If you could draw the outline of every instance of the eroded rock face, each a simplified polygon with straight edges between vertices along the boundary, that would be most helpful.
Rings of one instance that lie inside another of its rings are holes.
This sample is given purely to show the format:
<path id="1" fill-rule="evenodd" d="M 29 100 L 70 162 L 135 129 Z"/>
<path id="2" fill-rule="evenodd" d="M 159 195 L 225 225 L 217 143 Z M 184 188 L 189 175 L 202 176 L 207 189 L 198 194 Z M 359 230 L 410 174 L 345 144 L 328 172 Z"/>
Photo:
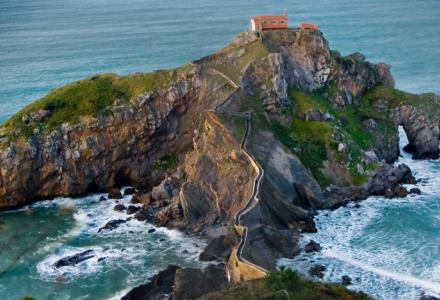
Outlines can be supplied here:
<path id="1" fill-rule="evenodd" d="M 247 88 L 252 88 L 257 87 L 262 89 L 263 91 L 260 96 L 265 108 L 268 112 L 274 113 L 278 112 L 280 108 L 288 106 L 289 102 L 287 94 L 288 83 L 287 82 L 288 79 L 284 71 L 285 63 L 283 56 L 279 53 L 271 53 L 264 58 L 250 63 L 243 72 L 242 79 L 243 85 Z"/>
<path id="2" fill-rule="evenodd" d="M 250 228 L 247 241 L 248 245 L 243 251 L 243 255 L 249 260 L 268 269 L 274 268 L 277 259 L 281 257 L 293 257 L 300 252 L 298 244 L 300 232 L 313 222 L 313 209 L 323 206 L 325 201 L 320 187 L 296 156 L 290 153 L 280 142 L 276 140 L 270 132 L 259 132 L 256 137 L 257 141 L 266 141 L 262 143 L 248 144 L 249 149 L 258 160 L 266 162 L 264 177 L 260 187 L 259 204 L 243 219 L 243 223 Z"/>
<path id="3" fill-rule="evenodd" d="M 141 94 L 124 106 L 117 102 L 110 109 L 112 114 L 96 118 L 77 125 L 65 124 L 47 136 L 35 135 L 27 141 L 19 141 L 0 150 L 0 208 L 14 207 L 25 204 L 37 198 L 48 198 L 56 196 L 79 196 L 90 190 L 108 190 L 118 184 L 128 184 L 138 187 L 148 186 L 163 176 L 163 172 L 154 168 L 154 163 L 168 153 L 183 153 L 192 146 L 191 137 L 195 124 L 194 118 L 199 116 L 225 98 L 230 92 L 223 80 L 211 81 L 205 79 L 203 72 L 196 68 L 163 90 Z"/>
<path id="4" fill-rule="evenodd" d="M 366 91 L 372 87 L 379 84 L 385 86 L 394 87 L 394 80 L 390 72 L 390 66 L 382 63 L 377 64 L 373 64 L 366 61 L 364 56 L 360 53 L 354 53 L 346 57 L 342 57 L 338 53 L 334 53 L 334 62 L 332 72 L 328 82 L 335 84 L 338 91 L 338 95 L 335 100 L 335 104 L 342 106 L 355 104 L 359 101 L 358 97 L 362 95 Z"/>
<path id="5" fill-rule="evenodd" d="M 231 221 L 247 200 L 253 185 L 255 171 L 245 156 L 241 153 L 239 144 L 213 114 L 209 114 L 200 132 L 194 139 L 194 151 L 186 155 L 184 166 L 186 180 L 181 187 L 180 200 L 188 226 L 195 229 L 216 223 L 222 223 Z M 235 157 L 231 157 L 231 153 L 235 153 Z"/>
<path id="6" fill-rule="evenodd" d="M 406 146 L 404 150 L 413 154 L 413 158 L 418 159 L 437 159 L 439 156 L 439 152 L 438 141 L 440 136 L 439 121 L 440 115 L 435 118 L 431 119 L 426 116 L 426 113 L 419 112 L 415 107 L 407 105 L 400 105 L 396 110 L 396 122 L 401 125 L 402 125 L 407 135 L 410 144 Z"/>
<path id="7" fill-rule="evenodd" d="M 192 268 L 182 268 L 175 266 L 171 266 L 155 275 L 146 283 L 132 289 L 132 290 L 120 299 L 124 300 L 157 300 L 162 299 L 187 300 L 196 299 L 209 292 L 222 290 L 227 287 L 228 283 L 224 267 L 210 264 L 204 270 Z"/>
<path id="8" fill-rule="evenodd" d="M 203 272 L 199 269 L 186 268 L 177 270 L 175 277 L 172 296 L 176 300 L 186 300 L 195 299 L 209 292 L 222 290 L 226 288 L 228 284 L 228 280 L 224 268 L 214 265 L 209 265 Z"/>
<path id="9" fill-rule="evenodd" d="M 153 276 L 150 281 L 144 284 L 138 286 L 132 289 L 132 290 L 120 299 L 124 300 L 155 300 L 166 299 L 168 295 L 172 294 L 172 289 L 176 272 L 180 267 L 172 265 L 166 269 Z"/>
<path id="10" fill-rule="evenodd" d="M 299 88 L 306 91 L 313 91 L 322 87 L 326 84 L 331 72 L 333 62 L 327 40 L 323 37 L 321 32 L 289 31 L 282 31 L 276 39 L 273 39 L 274 43 L 278 46 L 285 63 L 284 68 L 286 76 L 286 80 L 290 86 Z"/>

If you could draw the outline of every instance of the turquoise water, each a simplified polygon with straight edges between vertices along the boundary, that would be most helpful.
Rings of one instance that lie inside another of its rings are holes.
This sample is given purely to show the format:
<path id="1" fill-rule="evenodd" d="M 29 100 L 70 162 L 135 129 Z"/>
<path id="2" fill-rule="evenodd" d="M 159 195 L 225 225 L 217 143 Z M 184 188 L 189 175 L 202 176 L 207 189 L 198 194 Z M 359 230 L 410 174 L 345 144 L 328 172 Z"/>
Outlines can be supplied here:
<path id="1" fill-rule="evenodd" d="M 51 89 L 96 73 L 109 72 L 124 74 L 131 72 L 173 67 L 212 52 L 226 44 L 233 35 L 247 26 L 249 15 L 264 13 L 281 13 L 284 9 L 288 9 L 291 27 L 302 21 L 316 21 L 329 40 L 331 47 L 345 54 L 357 51 L 364 53 L 373 62 L 384 61 L 392 65 L 398 87 L 415 92 L 435 91 L 440 94 L 440 59 L 440 2 L 436 0 L 401 1 L 391 0 L 366 0 L 353 2 L 348 0 L 312 0 L 308 1 L 290 0 L 225 0 L 221 1 L 203 0 L 92 0 L 19 0 L 0 0 L 0 123 L 29 102 L 44 95 Z"/>
<path id="2" fill-rule="evenodd" d="M 129 288 L 144 282 L 158 271 L 165 268 L 170 264 L 177 264 L 183 266 L 199 266 L 198 256 L 204 245 L 202 241 L 188 237 L 176 231 L 158 228 L 152 233 L 147 232 L 152 226 L 133 219 L 112 231 L 98 232 L 99 228 L 114 219 L 125 219 L 129 217 L 124 213 L 112 211 L 116 200 L 98 201 L 100 195 L 92 195 L 79 199 L 63 198 L 42 202 L 23 209 L 0 213 L 0 299 L 20 299 L 25 295 L 30 295 L 40 299 L 119 299 Z M 92 249 L 95 257 L 74 266 L 55 268 L 53 265 L 58 259 Z M 119 203 L 130 204 L 130 195 Z M 182 254 L 183 249 L 187 250 L 187 254 Z"/>
<path id="3" fill-rule="evenodd" d="M 227 0 L 221 1 L 199 0 L 184 1 L 170 0 L 19 0 L 0 0 L 0 123 L 29 102 L 44 95 L 51 89 L 95 73 L 110 72 L 125 74 L 132 72 L 174 67 L 212 52 L 226 44 L 236 33 L 247 26 L 249 15 L 264 13 L 279 13 L 288 8 L 291 27 L 304 20 L 318 23 L 333 48 L 345 54 L 360 50 L 373 62 L 384 61 L 392 65 L 398 88 L 413 92 L 440 91 L 440 0 L 384 1 L 313 0 L 307 1 L 277 0 Z M 176 232 L 161 230 L 152 235 L 147 233 L 148 226 L 133 220 L 116 231 L 100 236 L 95 231 L 107 221 L 119 217 L 106 203 L 96 203 L 96 196 L 73 200 L 63 199 L 36 205 L 28 209 L 0 214 L 0 299 L 15 299 L 25 294 L 35 295 L 42 299 L 86 299 L 105 299 L 122 293 L 124 289 L 142 282 L 148 276 L 172 262 L 193 266 L 198 252 L 191 239 L 185 239 Z M 359 210 L 342 209 L 318 215 L 319 234 L 314 237 L 326 246 L 321 259 L 329 268 L 325 279 L 336 281 L 343 272 L 360 279 L 352 287 L 365 290 L 379 299 L 417 299 L 422 289 L 439 295 L 440 255 L 439 162 L 413 162 L 407 157 L 403 157 L 417 171 L 419 177 L 429 177 L 430 181 L 422 188 L 423 194 L 413 198 L 389 201 L 379 198 L 372 198 L 362 203 Z M 57 271 L 50 266 L 57 258 L 92 248 L 97 257 L 76 267 Z M 182 248 L 189 248 L 189 255 L 181 256 Z M 305 262 L 297 258 L 296 268 Z M 106 256 L 105 260 L 98 263 L 97 258 Z"/>
<path id="4" fill-rule="evenodd" d="M 304 235 L 303 244 L 312 239 L 320 243 L 324 248 L 319 254 L 304 254 L 292 260 L 284 259 L 279 263 L 289 265 L 304 273 L 314 264 L 319 263 L 328 267 L 323 280 L 340 282 L 342 275 L 349 275 L 353 280 L 352 289 L 366 291 L 376 299 L 403 299 L 407 300 L 418 299 L 423 292 L 440 297 L 440 196 L 438 192 L 440 184 L 440 161 L 413 161 L 410 155 L 402 151 L 403 156 L 398 161 L 410 166 L 417 178 L 427 179 L 417 185 L 422 191 L 422 195 L 413 195 L 403 199 L 386 199 L 382 197 L 372 197 L 360 203 L 359 209 L 352 204 L 334 211 L 323 211 L 316 217 L 318 233 Z M 407 145 L 407 139 L 402 129 L 400 133 L 401 147 Z"/>

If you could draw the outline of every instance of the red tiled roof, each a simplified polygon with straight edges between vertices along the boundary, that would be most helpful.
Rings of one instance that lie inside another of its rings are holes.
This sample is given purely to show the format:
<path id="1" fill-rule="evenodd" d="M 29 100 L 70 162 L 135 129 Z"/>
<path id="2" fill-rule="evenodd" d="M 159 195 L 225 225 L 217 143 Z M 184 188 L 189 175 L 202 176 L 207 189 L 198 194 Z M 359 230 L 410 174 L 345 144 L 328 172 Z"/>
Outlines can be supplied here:
<path id="1" fill-rule="evenodd" d="M 272 21 L 287 21 L 288 19 L 289 18 L 285 15 L 263 15 L 259 16 L 254 16 L 250 18 L 253 19 L 256 24 L 260 23 L 260 22 L 265 20 Z"/>
<path id="2" fill-rule="evenodd" d="M 299 26 L 300 29 L 308 29 L 317 30 L 319 29 L 318 25 L 317 25 L 313 23 L 301 23 Z"/>

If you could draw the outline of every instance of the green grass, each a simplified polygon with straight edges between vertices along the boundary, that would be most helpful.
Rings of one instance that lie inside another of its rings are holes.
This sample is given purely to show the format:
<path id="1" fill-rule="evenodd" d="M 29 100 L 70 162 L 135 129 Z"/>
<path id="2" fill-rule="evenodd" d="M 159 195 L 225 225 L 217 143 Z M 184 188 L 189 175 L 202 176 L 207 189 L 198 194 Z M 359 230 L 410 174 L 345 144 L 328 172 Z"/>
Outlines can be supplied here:
<path id="1" fill-rule="evenodd" d="M 364 293 L 351 291 L 341 285 L 333 283 L 325 283 L 313 281 L 300 276 L 293 270 L 281 268 L 279 270 L 270 272 L 264 278 L 246 281 L 230 285 L 228 288 L 222 291 L 210 293 L 201 297 L 200 300 L 257 300 L 264 299 L 283 300 L 287 299 L 296 300 L 372 300 L 369 296 Z"/>
<path id="2" fill-rule="evenodd" d="M 286 290 L 288 293 L 291 299 L 300 300 L 331 300 L 335 299 L 348 300 L 367 300 L 371 299 L 369 296 L 362 292 L 358 293 L 350 291 L 341 285 L 330 283 L 324 283 L 316 282 L 302 278 L 293 270 L 285 268 L 281 268 L 277 271 L 271 272 L 266 276 L 265 281 L 268 287 L 274 292 L 282 290 Z"/>
<path id="3" fill-rule="evenodd" d="M 297 89 L 289 89 L 289 97 L 293 106 L 283 112 L 293 120 L 290 126 L 286 127 L 276 123 L 271 125 L 271 129 L 279 140 L 297 154 L 301 161 L 311 172 L 320 184 L 324 187 L 332 183 L 332 179 L 325 176 L 322 171 L 324 161 L 328 159 L 336 159 L 336 163 L 347 169 L 351 177 L 350 181 L 354 184 L 361 184 L 368 180 L 366 176 L 358 173 L 357 166 L 362 161 L 362 152 L 373 148 L 375 143 L 375 136 L 363 127 L 362 123 L 373 115 L 378 114 L 370 109 L 371 105 L 366 104 L 360 107 L 352 107 L 338 108 L 333 106 L 331 100 L 336 94 L 335 86 L 326 86 L 312 93 L 308 93 Z M 301 116 L 310 109 L 318 109 L 322 112 L 331 114 L 335 119 L 327 121 L 302 121 Z M 385 118 L 378 123 L 378 131 L 390 134 L 391 123 Z M 347 152 L 338 152 L 338 145 L 341 141 L 347 145 Z"/>
<path id="4" fill-rule="evenodd" d="M 357 145 L 364 149 L 368 149 L 372 147 L 374 143 L 374 139 L 373 135 L 362 127 L 362 123 L 365 119 L 360 116 L 357 110 L 352 107 L 348 107 L 343 111 L 338 114 L 338 117 L 342 124 L 342 128 L 346 131 Z"/>
<path id="5" fill-rule="evenodd" d="M 299 117 L 306 112 L 311 109 L 319 109 L 323 111 L 327 111 L 328 103 L 326 103 L 326 100 L 322 99 L 322 92 L 307 93 L 297 88 L 292 88 L 294 89 L 290 89 L 288 93 L 293 105 L 293 112 Z"/>
<path id="6" fill-rule="evenodd" d="M 257 41 L 238 47 L 228 47 L 222 50 L 218 53 L 217 58 L 211 61 L 203 63 L 205 66 L 210 67 L 219 71 L 223 73 L 232 79 L 238 82 L 240 79 L 241 73 L 245 66 L 254 61 L 259 60 L 267 56 L 269 52 L 265 45 L 258 41 Z M 246 50 L 242 56 L 232 63 L 226 58 L 228 54 L 232 53 L 232 52 L 241 50 L 242 49 Z"/>
<path id="7" fill-rule="evenodd" d="M 373 107 L 376 102 L 380 100 L 386 102 L 388 105 L 388 109 L 393 109 L 400 104 L 408 104 L 420 109 L 429 117 L 436 118 L 440 111 L 440 105 L 435 99 L 436 95 L 432 93 L 420 94 L 420 95 L 408 93 L 394 88 L 382 86 L 376 86 L 368 91 L 363 97 L 362 104 L 366 112 L 372 113 L 374 117 L 379 118 L 383 117 L 375 111 Z"/>
<path id="8" fill-rule="evenodd" d="M 328 186 L 331 182 L 331 180 L 321 173 L 321 168 L 323 167 L 323 163 L 327 158 L 327 146 L 333 143 L 331 136 L 331 130 L 330 125 L 323 122 L 306 122 L 298 119 L 294 119 L 290 128 L 284 126 L 278 123 L 274 122 L 271 125 L 271 129 L 277 139 L 279 140 L 292 151 L 297 154 L 302 163 L 308 168 L 318 182 L 323 186 Z"/>
<path id="9" fill-rule="evenodd" d="M 177 167 L 178 163 L 178 157 L 177 155 L 173 153 L 174 154 L 168 154 L 162 157 L 153 165 L 152 169 L 155 171 L 159 171 L 164 172 L 175 169 Z"/>
<path id="10" fill-rule="evenodd" d="M 115 99 L 119 99 L 126 103 L 135 96 L 141 93 L 157 89 L 164 88 L 177 78 L 180 72 L 188 70 L 190 66 L 185 66 L 180 69 L 169 71 L 157 71 L 153 73 L 137 73 L 126 76 L 119 76 L 112 74 L 101 74 L 68 84 L 60 88 L 51 91 L 44 97 L 28 105 L 7 121 L 0 128 L 0 133 L 18 137 L 23 136 L 27 138 L 31 136 L 35 128 L 46 134 L 64 123 L 76 124 L 85 118 L 94 118 L 100 115 L 110 113 L 105 109 L 114 103 Z M 23 117 L 41 109 L 49 111 L 52 114 L 46 119 L 41 122 L 28 124 L 23 121 Z"/>

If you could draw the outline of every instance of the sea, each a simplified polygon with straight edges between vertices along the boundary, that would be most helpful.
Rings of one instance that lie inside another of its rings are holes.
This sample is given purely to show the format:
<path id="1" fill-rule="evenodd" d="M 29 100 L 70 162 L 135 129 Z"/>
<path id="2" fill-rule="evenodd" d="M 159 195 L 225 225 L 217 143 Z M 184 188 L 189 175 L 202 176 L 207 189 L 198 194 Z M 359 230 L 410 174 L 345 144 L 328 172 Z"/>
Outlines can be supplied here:
<path id="1" fill-rule="evenodd" d="M 369 61 L 390 63 L 398 88 L 415 93 L 434 92 L 440 94 L 440 0 L 362 0 L 358 1 L 340 0 L 221 0 L 0 0 L 0 124 L 27 104 L 43 96 L 52 89 L 97 73 L 125 74 L 172 68 L 213 52 L 228 43 L 233 36 L 248 26 L 250 16 L 260 14 L 279 14 L 287 10 L 292 28 L 301 22 L 316 22 L 333 48 L 345 55 L 357 51 L 365 54 Z M 0 299 L 19 299 L 26 295 L 41 299 L 116 299 L 129 288 L 141 283 L 154 273 L 172 263 L 188 266 L 198 266 L 197 256 L 204 243 L 195 237 L 185 237 L 179 232 L 158 228 L 152 233 L 147 232 L 152 226 L 132 219 L 114 231 L 98 233 L 98 229 L 110 220 L 121 217 L 107 201 L 98 202 L 100 195 L 91 195 L 78 199 L 63 198 L 38 203 L 19 210 L 0 213 Z M 318 240 L 325 248 L 320 254 L 299 256 L 294 261 L 281 261 L 304 272 L 313 261 L 320 261 L 328 267 L 324 280 L 339 282 L 341 274 L 353 277 L 352 289 L 363 290 L 377 299 L 418 299 L 422 292 L 433 295 L 440 295 L 440 165 L 437 161 L 414 161 L 404 153 L 400 161 L 408 164 L 423 181 L 420 185 L 423 194 L 393 201 L 375 197 L 362 202 L 359 208 L 344 207 L 337 210 L 321 212 L 317 218 L 318 234 L 303 237 L 303 243 L 310 239 Z M 74 267 L 55 269 L 52 265 L 57 259 L 86 250 L 93 250 L 95 257 Z M 401 144 L 407 138 L 402 133 Z M 127 197 L 122 202 L 131 200 Z"/>

